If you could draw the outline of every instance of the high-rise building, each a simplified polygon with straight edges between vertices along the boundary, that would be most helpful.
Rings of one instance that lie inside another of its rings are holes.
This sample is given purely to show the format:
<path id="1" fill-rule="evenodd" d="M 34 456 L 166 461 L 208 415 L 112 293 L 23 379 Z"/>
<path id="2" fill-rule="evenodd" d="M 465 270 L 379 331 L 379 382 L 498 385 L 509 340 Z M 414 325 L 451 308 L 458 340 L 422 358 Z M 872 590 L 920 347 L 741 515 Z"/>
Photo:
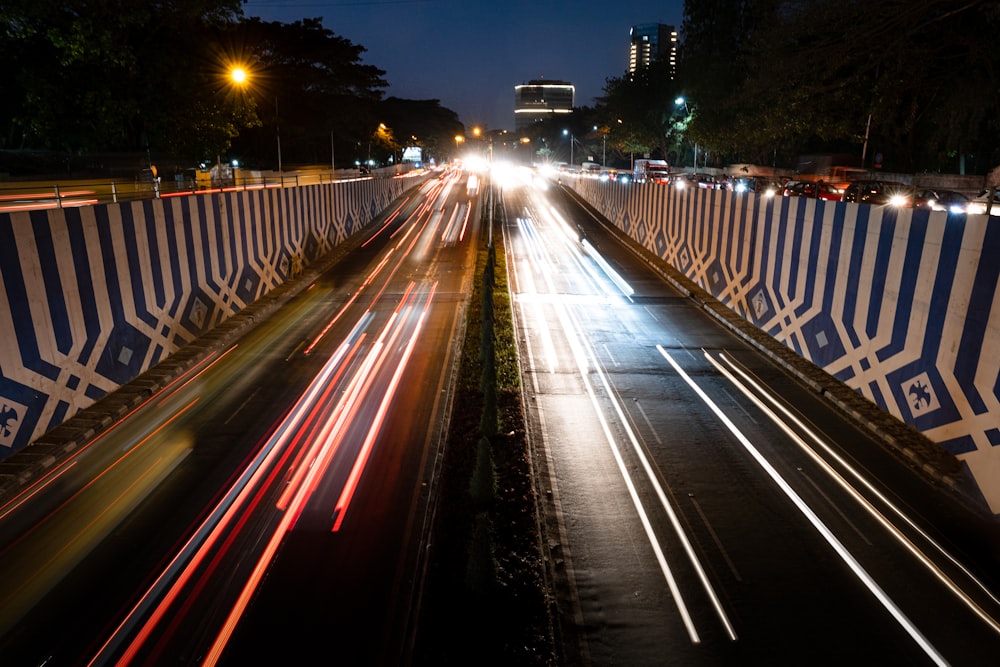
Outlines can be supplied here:
<path id="1" fill-rule="evenodd" d="M 671 79 L 675 78 L 678 41 L 677 33 L 673 26 L 656 23 L 633 25 L 630 31 L 630 45 L 628 70 L 631 74 L 643 67 L 649 66 L 652 62 L 668 59 L 670 64 L 669 69 Z"/>
<path id="2" fill-rule="evenodd" d="M 527 83 L 515 86 L 515 129 L 519 130 L 536 122 L 558 115 L 566 115 L 572 113 L 574 101 L 575 88 L 570 82 L 554 80 L 532 80 Z"/>

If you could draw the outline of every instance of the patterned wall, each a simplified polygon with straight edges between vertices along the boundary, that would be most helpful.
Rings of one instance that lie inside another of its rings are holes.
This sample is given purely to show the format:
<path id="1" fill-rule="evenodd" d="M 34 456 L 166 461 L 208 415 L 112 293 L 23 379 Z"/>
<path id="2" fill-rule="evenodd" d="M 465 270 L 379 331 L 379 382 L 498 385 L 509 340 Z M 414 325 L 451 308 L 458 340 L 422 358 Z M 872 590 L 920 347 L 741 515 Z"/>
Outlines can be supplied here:
<path id="1" fill-rule="evenodd" d="M 679 270 L 740 315 L 906 423 L 910 423 L 967 464 L 994 513 L 1000 513 L 1000 222 L 997 218 L 781 197 L 773 199 L 713 190 L 676 190 L 667 186 L 605 183 L 592 179 L 564 180 L 627 234 Z"/>
<path id="2" fill-rule="evenodd" d="M 369 223 L 403 190 L 419 181 L 412 178 L 377 178 L 294 188 L 253 190 L 146 200 L 78 208 L 0 213 L 0 385 L 0 459 L 21 448 L 255 301 Z"/>

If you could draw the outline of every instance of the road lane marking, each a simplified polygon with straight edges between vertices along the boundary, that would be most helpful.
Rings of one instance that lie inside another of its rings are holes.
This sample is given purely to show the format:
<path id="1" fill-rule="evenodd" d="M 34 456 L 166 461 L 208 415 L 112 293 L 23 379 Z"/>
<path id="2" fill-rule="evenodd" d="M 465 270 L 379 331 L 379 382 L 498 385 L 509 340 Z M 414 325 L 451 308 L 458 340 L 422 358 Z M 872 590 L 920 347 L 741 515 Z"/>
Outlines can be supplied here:
<path id="1" fill-rule="evenodd" d="M 756 391 L 757 396 L 705 352 L 706 358 L 766 414 L 777 425 L 834 481 L 853 498 L 934 576 L 964 604 L 970 611 L 981 619 L 995 632 L 1000 634 L 1000 623 L 980 606 L 975 601 L 896 526 L 811 447 L 784 421 L 761 401 L 758 395 L 765 398 L 830 457 L 851 474 L 854 479 L 870 492 L 960 571 L 995 603 L 1000 603 L 994 593 L 956 558 L 922 529 L 896 505 L 836 452 L 775 397 L 752 378 L 732 360 L 720 353 L 720 357 Z"/>
<path id="2" fill-rule="evenodd" d="M 933 662 L 943 667 L 948 664 L 945 660 L 846 548 L 826 525 L 804 501 L 770 463 L 697 383 L 689 376 L 661 345 L 657 345 L 657 349 L 678 374 L 727 428 L 757 463 L 764 470 L 844 562 Z"/>

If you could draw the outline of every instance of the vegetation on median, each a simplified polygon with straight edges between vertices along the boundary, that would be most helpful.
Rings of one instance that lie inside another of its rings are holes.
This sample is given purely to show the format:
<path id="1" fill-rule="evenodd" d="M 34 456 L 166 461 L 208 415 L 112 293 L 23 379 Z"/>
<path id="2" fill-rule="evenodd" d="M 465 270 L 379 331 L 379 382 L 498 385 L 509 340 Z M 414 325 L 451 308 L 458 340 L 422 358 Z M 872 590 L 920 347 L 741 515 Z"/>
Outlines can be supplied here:
<path id="1" fill-rule="evenodd" d="M 499 245 L 483 245 L 478 252 L 474 290 L 471 298 L 450 427 L 438 488 L 437 510 L 432 532 L 427 579 L 414 659 L 414 664 L 552 665 L 558 662 L 549 611 L 550 604 L 540 547 L 536 503 L 520 393 L 520 378 L 502 239 Z"/>

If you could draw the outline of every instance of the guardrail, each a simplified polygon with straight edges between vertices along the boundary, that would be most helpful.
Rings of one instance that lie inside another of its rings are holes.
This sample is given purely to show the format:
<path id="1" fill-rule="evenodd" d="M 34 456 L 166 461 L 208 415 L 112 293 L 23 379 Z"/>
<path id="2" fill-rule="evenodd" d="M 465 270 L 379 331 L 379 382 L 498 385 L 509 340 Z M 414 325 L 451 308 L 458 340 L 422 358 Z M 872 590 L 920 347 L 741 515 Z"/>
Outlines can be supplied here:
<path id="1" fill-rule="evenodd" d="M 180 180 L 170 179 L 126 181 L 75 180 L 58 183 L 35 181 L 0 186 L 0 212 L 7 212 L 75 207 L 135 200 L 161 198 L 269 188 L 281 188 L 393 176 L 393 173 L 378 173 L 362 176 L 353 171 L 341 170 L 335 171 L 299 172 L 218 179 L 203 183 L 189 179 Z"/>

